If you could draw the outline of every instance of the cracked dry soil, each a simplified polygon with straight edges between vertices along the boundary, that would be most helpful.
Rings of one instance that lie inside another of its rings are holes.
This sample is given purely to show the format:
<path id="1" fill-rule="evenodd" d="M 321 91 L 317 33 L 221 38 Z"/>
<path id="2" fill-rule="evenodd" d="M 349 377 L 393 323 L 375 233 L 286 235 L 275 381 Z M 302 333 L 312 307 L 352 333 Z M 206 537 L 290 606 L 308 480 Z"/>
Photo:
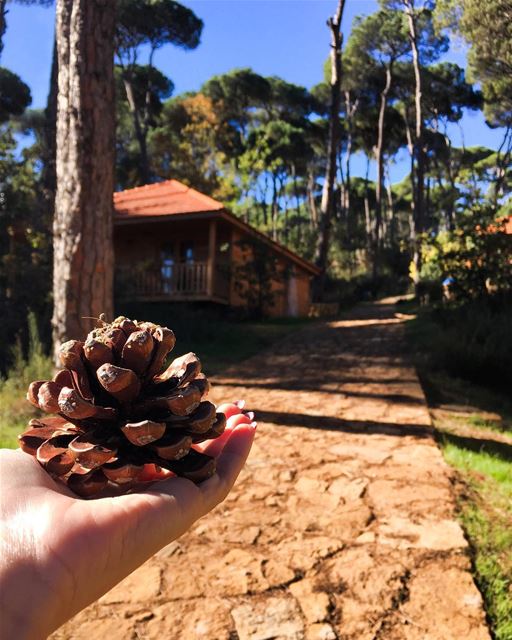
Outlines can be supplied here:
<path id="1" fill-rule="evenodd" d="M 213 400 L 244 398 L 259 420 L 257 438 L 248 462 L 229 498 L 179 540 L 170 544 L 124 581 L 52 635 L 52 640 L 108 638 L 112 640 L 201 640 L 490 640 L 480 595 L 472 579 L 466 541 L 454 517 L 452 474 L 435 442 L 423 393 L 413 367 L 407 362 L 401 321 L 391 305 L 379 304 L 356 308 L 349 319 L 317 324 L 289 336 L 278 345 L 214 380 Z"/>

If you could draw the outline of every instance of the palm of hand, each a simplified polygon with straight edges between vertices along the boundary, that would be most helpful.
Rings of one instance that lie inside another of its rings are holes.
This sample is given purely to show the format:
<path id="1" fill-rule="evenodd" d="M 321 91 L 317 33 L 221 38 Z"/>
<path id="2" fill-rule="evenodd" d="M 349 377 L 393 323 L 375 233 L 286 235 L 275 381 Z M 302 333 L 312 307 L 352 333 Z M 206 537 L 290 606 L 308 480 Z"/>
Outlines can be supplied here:
<path id="1" fill-rule="evenodd" d="M 244 415 L 234 415 L 229 420 L 225 434 L 216 440 L 206 444 L 203 450 L 210 455 L 218 456 L 217 474 L 200 485 L 175 477 L 153 484 L 137 493 L 91 500 L 78 499 L 65 487 L 55 482 L 32 458 L 20 451 L 0 451 L 1 468 L 2 540 L 4 545 L 0 575 L 3 618 L 2 627 L 6 637 L 27 638 L 44 637 L 70 617 L 106 592 L 161 548 L 184 533 L 192 524 L 224 499 L 232 486 L 248 455 L 254 434 L 254 427 Z"/>

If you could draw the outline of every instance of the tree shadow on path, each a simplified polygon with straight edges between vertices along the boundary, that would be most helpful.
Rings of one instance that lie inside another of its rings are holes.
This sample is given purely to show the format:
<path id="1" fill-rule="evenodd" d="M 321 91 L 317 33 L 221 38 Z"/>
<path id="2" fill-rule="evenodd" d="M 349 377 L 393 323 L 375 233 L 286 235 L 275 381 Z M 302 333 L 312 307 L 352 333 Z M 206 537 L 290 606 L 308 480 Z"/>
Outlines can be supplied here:
<path id="1" fill-rule="evenodd" d="M 401 424 L 359 420 L 350 420 L 329 416 L 321 416 L 299 413 L 280 412 L 261 410 L 256 407 L 254 411 L 259 421 L 267 422 L 286 427 L 299 427 L 322 430 L 327 430 L 366 435 L 378 434 L 402 437 L 403 436 L 412 436 L 418 438 L 430 438 L 434 432 L 433 427 L 423 424 Z"/>

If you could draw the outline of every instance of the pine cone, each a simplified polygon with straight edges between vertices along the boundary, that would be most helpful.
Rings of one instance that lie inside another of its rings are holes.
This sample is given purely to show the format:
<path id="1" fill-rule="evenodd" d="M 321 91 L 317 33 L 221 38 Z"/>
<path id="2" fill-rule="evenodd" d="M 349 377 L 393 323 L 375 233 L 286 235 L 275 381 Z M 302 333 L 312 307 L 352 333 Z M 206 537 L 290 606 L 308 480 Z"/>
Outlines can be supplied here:
<path id="1" fill-rule="evenodd" d="M 195 354 L 189 353 L 176 359 L 162 372 L 168 354 L 175 346 L 175 337 L 170 329 L 147 322 L 139 322 L 120 317 L 110 323 L 106 323 L 90 332 L 84 342 L 73 340 L 64 343 L 60 349 L 60 359 L 64 368 L 57 373 L 53 380 L 31 382 L 26 399 L 45 412 L 59 415 L 30 420 L 29 427 L 19 438 L 21 449 L 35 457 L 52 476 L 61 480 L 75 493 L 83 497 L 97 494 L 110 483 L 128 488 L 138 481 L 146 464 L 153 464 L 196 482 L 206 479 L 215 473 L 215 459 L 195 450 L 191 445 L 222 435 L 226 424 L 226 415 L 216 412 L 215 405 L 204 400 L 210 385 L 201 370 L 201 363 Z"/>

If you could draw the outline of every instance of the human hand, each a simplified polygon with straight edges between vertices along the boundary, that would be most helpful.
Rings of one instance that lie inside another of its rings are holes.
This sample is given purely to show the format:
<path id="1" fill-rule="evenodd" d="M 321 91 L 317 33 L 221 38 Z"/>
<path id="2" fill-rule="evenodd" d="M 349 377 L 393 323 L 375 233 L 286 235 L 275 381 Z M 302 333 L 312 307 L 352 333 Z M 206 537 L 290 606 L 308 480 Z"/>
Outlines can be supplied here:
<path id="1" fill-rule="evenodd" d="M 201 444 L 202 451 L 217 458 L 217 471 L 212 477 L 198 485 L 186 479 L 175 477 L 159 481 L 131 494 L 87 500 L 79 499 L 63 485 L 54 481 L 34 459 L 21 451 L 0 450 L 0 494 L 2 541 L 0 568 L 1 637 L 18 640 L 44 638 L 70 618 L 109 590 L 164 546 L 180 536 L 197 520 L 210 511 L 226 497 L 233 485 L 249 454 L 256 427 L 251 415 L 242 414 L 238 405 L 226 404 L 217 408 L 228 417 L 225 433 L 215 440 Z"/>

